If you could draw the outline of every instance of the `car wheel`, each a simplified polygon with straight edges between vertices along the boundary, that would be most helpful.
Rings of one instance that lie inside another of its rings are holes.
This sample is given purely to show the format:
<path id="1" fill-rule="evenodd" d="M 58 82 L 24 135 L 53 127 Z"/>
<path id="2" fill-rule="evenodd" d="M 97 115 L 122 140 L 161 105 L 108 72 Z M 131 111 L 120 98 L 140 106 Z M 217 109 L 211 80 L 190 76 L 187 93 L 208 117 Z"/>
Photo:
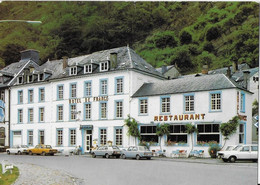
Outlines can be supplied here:
<path id="1" fill-rule="evenodd" d="M 226 159 L 222 158 L 223 162 L 228 162 L 228 159 Z"/>
<path id="2" fill-rule="evenodd" d="M 229 159 L 230 162 L 234 163 L 236 161 L 236 157 L 235 156 L 231 156 Z"/>
<path id="3" fill-rule="evenodd" d="M 18 153 L 18 155 L 21 155 L 22 154 L 19 150 Z"/>
<path id="4" fill-rule="evenodd" d="M 110 158 L 110 155 L 109 154 L 105 154 L 105 158 L 108 158 L 106 159 Z"/>
<path id="5" fill-rule="evenodd" d="M 29 151 L 29 155 L 33 155 L 32 151 Z"/>
<path id="6" fill-rule="evenodd" d="M 148 160 L 152 159 L 150 158 L 152 157 L 147 157 Z"/>
<path id="7" fill-rule="evenodd" d="M 138 155 L 136 155 L 136 160 L 140 160 L 140 156 Z"/>
<path id="8" fill-rule="evenodd" d="M 44 152 L 42 152 L 42 156 L 46 156 L 46 153 Z"/>
<path id="9" fill-rule="evenodd" d="M 10 151 L 7 151 L 7 154 L 10 155 Z"/>
<path id="10" fill-rule="evenodd" d="M 126 155 L 124 153 L 122 156 L 122 159 L 126 159 Z"/>
<path id="11" fill-rule="evenodd" d="M 96 158 L 96 156 L 94 152 L 92 155 L 92 158 Z"/>

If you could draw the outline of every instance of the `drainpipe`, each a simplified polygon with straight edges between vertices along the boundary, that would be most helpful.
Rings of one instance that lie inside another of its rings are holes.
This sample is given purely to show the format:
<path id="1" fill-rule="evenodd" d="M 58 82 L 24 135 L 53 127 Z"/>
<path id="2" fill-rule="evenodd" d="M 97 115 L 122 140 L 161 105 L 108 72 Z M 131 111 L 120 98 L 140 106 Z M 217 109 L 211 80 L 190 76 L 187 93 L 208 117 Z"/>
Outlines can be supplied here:
<path id="1" fill-rule="evenodd" d="M 10 93 L 11 91 L 9 86 L 8 93 L 8 133 L 9 131 L 8 140 L 8 144 L 10 148 L 11 144 L 10 146 L 11 132 L 11 128 L 10 123 L 11 125 L 10 121 L 11 113 L 10 108 L 11 110 L 11 103 L 10 105 L 11 101 L 11 97 Z"/>

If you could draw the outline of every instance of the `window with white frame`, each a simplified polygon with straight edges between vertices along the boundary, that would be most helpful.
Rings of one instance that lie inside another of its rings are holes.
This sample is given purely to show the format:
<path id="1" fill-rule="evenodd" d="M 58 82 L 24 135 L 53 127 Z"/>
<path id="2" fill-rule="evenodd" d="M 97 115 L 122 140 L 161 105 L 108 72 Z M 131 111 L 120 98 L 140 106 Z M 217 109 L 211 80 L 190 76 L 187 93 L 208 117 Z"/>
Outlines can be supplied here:
<path id="1" fill-rule="evenodd" d="M 85 96 L 91 96 L 92 94 L 92 86 L 91 82 L 85 82 Z"/>
<path id="2" fill-rule="evenodd" d="M 244 124 L 240 124 L 239 127 L 239 142 L 240 144 L 244 144 Z"/>
<path id="3" fill-rule="evenodd" d="M 39 131 L 39 144 L 44 144 L 45 138 L 45 134 L 43 130 L 41 131 Z"/>
<path id="4" fill-rule="evenodd" d="M 31 108 L 29 109 L 28 110 L 28 121 L 29 123 L 33 122 L 34 118 L 33 109 Z"/>
<path id="5" fill-rule="evenodd" d="M 33 98 L 34 98 L 33 94 L 33 90 L 31 89 L 29 90 L 28 91 L 28 103 L 33 103 Z"/>
<path id="6" fill-rule="evenodd" d="M 77 112 L 76 108 L 76 104 L 71 104 L 70 107 L 70 120 L 76 120 L 76 116 Z"/>
<path id="7" fill-rule="evenodd" d="M 100 71 L 108 71 L 109 68 L 108 61 L 104 62 L 101 62 L 100 65 Z"/>
<path id="8" fill-rule="evenodd" d="M 17 79 L 17 83 L 20 84 L 24 83 L 23 82 L 23 76 L 19 76 Z"/>
<path id="9" fill-rule="evenodd" d="M 167 136 L 167 140 L 168 144 L 181 143 L 185 143 L 183 144 L 187 143 L 187 133 L 185 132 L 186 128 L 185 130 L 185 125 L 170 125 L 169 128 L 169 135 Z"/>
<path id="10" fill-rule="evenodd" d="M 23 110 L 22 109 L 18 109 L 18 123 L 23 123 Z"/>
<path id="11" fill-rule="evenodd" d="M 18 92 L 18 104 L 22 104 L 23 102 L 23 91 L 21 90 L 19 91 Z"/>
<path id="12" fill-rule="evenodd" d="M 77 96 L 77 85 L 75 84 L 71 84 L 70 89 L 71 87 L 71 98 L 76 98 Z"/>
<path id="13" fill-rule="evenodd" d="M 91 119 L 91 105 L 92 104 L 88 103 L 86 104 L 85 105 L 85 119 L 87 120 Z"/>
<path id="14" fill-rule="evenodd" d="M 63 94 L 64 90 L 63 85 L 59 85 L 58 88 L 58 92 L 57 90 L 58 96 L 57 94 L 58 100 L 62 100 L 63 98 Z"/>
<path id="15" fill-rule="evenodd" d="M 117 78 L 116 81 L 116 94 L 124 93 L 123 92 L 123 78 Z"/>
<path id="16" fill-rule="evenodd" d="M 70 132 L 70 145 L 72 146 L 76 145 L 76 129 L 71 129 Z"/>
<path id="17" fill-rule="evenodd" d="M 28 144 L 29 146 L 33 146 L 33 131 L 28 131 Z"/>
<path id="18" fill-rule="evenodd" d="M 185 112 L 193 112 L 194 110 L 194 96 L 192 95 L 185 95 Z"/>
<path id="19" fill-rule="evenodd" d="M 117 101 L 116 104 L 116 118 L 122 118 L 123 116 L 123 102 L 121 101 Z"/>
<path id="20" fill-rule="evenodd" d="M 140 106 L 139 110 L 140 112 L 138 113 L 143 114 L 148 114 L 148 99 L 139 99 L 139 106 Z"/>
<path id="21" fill-rule="evenodd" d="M 221 110 L 221 93 L 212 93 L 210 94 L 211 100 L 211 109 L 212 111 Z"/>
<path id="22" fill-rule="evenodd" d="M 58 116 L 57 117 L 57 121 L 63 121 L 63 106 L 62 105 L 58 105 L 57 107 L 58 111 L 57 109 Z"/>
<path id="23" fill-rule="evenodd" d="M 100 118 L 102 119 L 106 119 L 107 117 L 107 103 L 105 102 L 101 103 L 100 104 L 100 110 L 101 108 L 100 113 L 101 113 Z"/>
<path id="24" fill-rule="evenodd" d="M 100 84 L 101 82 L 100 87 L 101 85 L 100 90 L 101 90 L 100 94 L 103 95 L 107 95 L 107 87 L 108 83 L 107 85 L 107 80 L 101 80 Z"/>
<path id="25" fill-rule="evenodd" d="M 57 129 L 57 146 L 59 146 L 63 145 L 63 130 L 61 129 Z"/>
<path id="26" fill-rule="evenodd" d="M 89 65 L 85 65 L 84 68 L 84 73 L 92 73 L 92 64 L 87 64 Z"/>
<path id="27" fill-rule="evenodd" d="M 44 88 L 40 88 L 39 91 L 39 102 L 43 102 L 45 99 L 45 92 Z"/>
<path id="28" fill-rule="evenodd" d="M 27 82 L 29 83 L 33 82 L 33 75 L 28 75 L 27 78 Z"/>
<path id="29" fill-rule="evenodd" d="M 70 75 L 77 75 L 77 67 L 75 65 L 74 67 L 70 67 Z"/>
<path id="30" fill-rule="evenodd" d="M 156 126 L 140 126 L 140 130 L 141 140 L 143 142 L 151 142 L 158 143 L 158 136 L 156 134 Z"/>
<path id="31" fill-rule="evenodd" d="M 100 129 L 100 145 L 102 146 L 107 144 L 107 130 L 105 129 Z"/>
<path id="32" fill-rule="evenodd" d="M 219 124 L 213 124 L 207 123 L 209 124 L 198 124 L 197 127 L 199 134 L 197 136 L 197 144 L 204 143 L 214 142 L 219 143 L 220 139 Z"/>
<path id="33" fill-rule="evenodd" d="M 161 113 L 170 113 L 170 97 L 162 97 L 161 100 Z"/>
<path id="34" fill-rule="evenodd" d="M 39 122 L 44 122 L 44 108 L 42 107 L 40 108 L 39 109 Z"/>
<path id="35" fill-rule="evenodd" d="M 122 146 L 122 142 L 123 144 L 122 139 L 123 139 L 122 128 L 116 128 L 115 131 L 115 136 L 116 142 L 115 140 L 116 145 L 118 145 Z"/>

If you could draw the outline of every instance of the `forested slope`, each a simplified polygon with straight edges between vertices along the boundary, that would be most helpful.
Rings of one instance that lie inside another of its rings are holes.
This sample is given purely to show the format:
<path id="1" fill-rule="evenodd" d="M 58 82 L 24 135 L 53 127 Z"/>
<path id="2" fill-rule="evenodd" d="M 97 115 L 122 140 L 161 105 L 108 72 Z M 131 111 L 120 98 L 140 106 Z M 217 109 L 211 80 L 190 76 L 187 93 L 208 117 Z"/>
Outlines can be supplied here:
<path id="1" fill-rule="evenodd" d="M 259 15 L 258 4 L 254 2 L 32 2 L 29 1 L 25 2 L 4 2 L 0 3 L 0 20 L 11 19 L 40 20 L 44 23 L 38 25 L 34 25 L 25 23 L 0 23 L 0 63 L 2 67 L 11 63 L 19 61 L 19 51 L 30 48 L 39 50 L 41 59 L 44 61 L 48 59 L 59 59 L 63 56 L 67 56 L 72 57 L 90 53 L 96 51 L 128 45 L 138 52 L 137 53 L 154 66 L 158 67 L 164 64 L 176 64 L 183 73 L 191 73 L 200 71 L 202 64 L 209 64 L 210 69 L 231 65 L 232 61 L 245 62 L 252 67 L 258 66 L 258 58 L 259 52 L 258 43 Z"/>

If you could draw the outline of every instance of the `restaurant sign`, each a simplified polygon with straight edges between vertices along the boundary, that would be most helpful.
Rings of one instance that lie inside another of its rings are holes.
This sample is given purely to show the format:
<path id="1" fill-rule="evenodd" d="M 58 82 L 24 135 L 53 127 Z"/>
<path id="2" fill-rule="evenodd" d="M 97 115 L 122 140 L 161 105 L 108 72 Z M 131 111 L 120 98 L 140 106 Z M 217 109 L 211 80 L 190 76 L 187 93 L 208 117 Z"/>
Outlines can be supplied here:
<path id="1" fill-rule="evenodd" d="M 205 116 L 205 114 L 184 114 L 182 115 L 164 115 L 154 116 L 154 121 L 175 121 L 190 120 L 204 120 Z"/>

